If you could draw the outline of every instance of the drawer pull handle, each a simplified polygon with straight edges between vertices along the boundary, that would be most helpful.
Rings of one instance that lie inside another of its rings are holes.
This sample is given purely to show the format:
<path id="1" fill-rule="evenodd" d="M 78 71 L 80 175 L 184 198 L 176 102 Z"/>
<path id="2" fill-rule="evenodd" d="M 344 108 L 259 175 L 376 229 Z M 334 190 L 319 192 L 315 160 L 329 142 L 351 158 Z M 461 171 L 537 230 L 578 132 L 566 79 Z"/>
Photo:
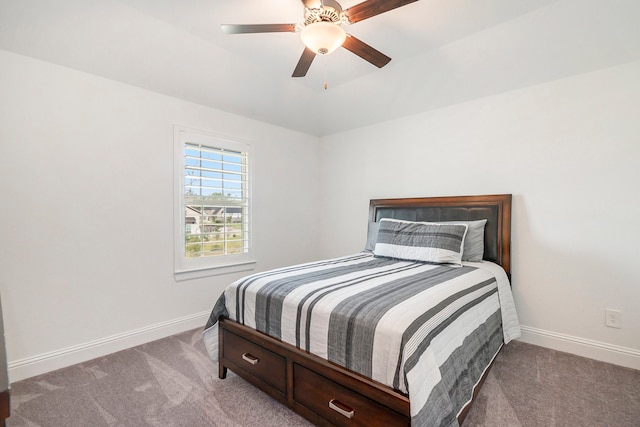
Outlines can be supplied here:
<path id="1" fill-rule="evenodd" d="M 245 353 L 242 355 L 242 359 L 249 363 L 253 365 L 257 365 L 259 363 L 259 359 L 253 356 L 248 353 Z"/>
<path id="2" fill-rule="evenodd" d="M 344 416 L 350 419 L 354 417 L 354 410 L 348 406 L 342 403 L 336 399 L 333 399 L 329 401 L 329 407 Z"/>

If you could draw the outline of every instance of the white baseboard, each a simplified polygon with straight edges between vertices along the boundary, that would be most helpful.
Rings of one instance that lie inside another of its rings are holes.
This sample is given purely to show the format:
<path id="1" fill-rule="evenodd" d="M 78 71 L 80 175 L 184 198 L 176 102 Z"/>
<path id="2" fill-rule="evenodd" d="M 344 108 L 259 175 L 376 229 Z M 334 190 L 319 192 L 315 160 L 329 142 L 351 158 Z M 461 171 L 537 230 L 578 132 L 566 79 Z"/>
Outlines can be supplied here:
<path id="1" fill-rule="evenodd" d="M 597 341 L 572 336 L 521 325 L 522 337 L 518 339 L 524 342 L 597 360 L 635 369 L 640 370 L 640 350 L 618 346 Z"/>
<path id="2" fill-rule="evenodd" d="M 54 351 L 14 361 L 9 361 L 8 365 L 9 377 L 11 383 L 65 367 L 143 344 L 175 334 L 204 326 L 211 312 L 202 312 L 133 330 L 77 345 Z"/>
<path id="3" fill-rule="evenodd" d="M 210 313 L 207 311 L 179 318 L 96 340 L 82 344 L 22 359 L 8 362 L 8 366 L 10 382 L 14 382 L 99 357 L 169 336 L 175 334 L 204 326 Z M 640 370 L 640 350 L 632 349 L 521 325 L 522 337 L 518 339 L 524 342 L 574 354 L 618 365 Z"/>

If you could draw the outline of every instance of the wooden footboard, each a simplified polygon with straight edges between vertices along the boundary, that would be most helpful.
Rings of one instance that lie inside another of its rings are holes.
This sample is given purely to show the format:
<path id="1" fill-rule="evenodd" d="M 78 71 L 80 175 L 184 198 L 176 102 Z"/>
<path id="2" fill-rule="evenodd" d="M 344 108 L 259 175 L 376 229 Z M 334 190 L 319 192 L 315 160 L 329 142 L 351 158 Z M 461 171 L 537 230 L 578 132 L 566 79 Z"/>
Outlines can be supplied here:
<path id="1" fill-rule="evenodd" d="M 384 426 L 410 426 L 409 398 L 389 387 L 285 343 L 230 320 L 222 318 L 219 323 L 219 378 L 224 379 L 229 369 L 300 415 L 319 426 Z M 470 403 L 460 413 L 458 420 L 461 425 L 470 408 Z M 474 399 L 490 368 L 485 372 L 474 392 Z"/>
<path id="2" fill-rule="evenodd" d="M 315 424 L 321 426 L 410 426 L 409 398 L 382 384 L 362 376 L 288 344 L 227 319 L 219 319 L 219 376 L 224 379 L 228 368 L 240 376 Z"/>

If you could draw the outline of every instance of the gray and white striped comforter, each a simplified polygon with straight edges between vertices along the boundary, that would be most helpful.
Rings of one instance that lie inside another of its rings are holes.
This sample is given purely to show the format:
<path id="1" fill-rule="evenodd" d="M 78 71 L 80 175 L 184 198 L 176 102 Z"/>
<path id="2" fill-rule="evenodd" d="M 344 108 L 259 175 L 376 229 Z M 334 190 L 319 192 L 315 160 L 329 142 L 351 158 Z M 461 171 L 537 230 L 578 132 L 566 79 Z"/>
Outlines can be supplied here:
<path id="1" fill-rule="evenodd" d="M 399 390 L 409 396 L 413 426 L 456 426 L 458 414 L 471 398 L 474 386 L 503 344 L 520 335 L 520 329 L 507 277 L 502 268 L 490 262 L 466 263 L 460 268 L 382 258 L 363 252 L 354 255 L 273 270 L 248 276 L 230 285 L 217 302 L 205 329 L 205 341 L 212 359 L 217 360 L 217 318 L 225 316 Z"/>

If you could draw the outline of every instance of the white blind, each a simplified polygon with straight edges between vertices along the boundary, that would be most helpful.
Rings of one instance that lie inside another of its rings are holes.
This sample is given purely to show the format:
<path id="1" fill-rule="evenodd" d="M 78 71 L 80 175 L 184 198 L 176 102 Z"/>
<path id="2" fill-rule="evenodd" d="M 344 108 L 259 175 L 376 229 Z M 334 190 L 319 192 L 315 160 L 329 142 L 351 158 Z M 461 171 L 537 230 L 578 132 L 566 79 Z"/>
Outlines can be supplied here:
<path id="1" fill-rule="evenodd" d="M 249 214 L 248 157 L 247 153 L 194 143 L 186 142 L 184 147 L 185 252 L 186 257 L 191 258 L 244 253 L 248 251 L 249 234 L 248 223 Z"/>

